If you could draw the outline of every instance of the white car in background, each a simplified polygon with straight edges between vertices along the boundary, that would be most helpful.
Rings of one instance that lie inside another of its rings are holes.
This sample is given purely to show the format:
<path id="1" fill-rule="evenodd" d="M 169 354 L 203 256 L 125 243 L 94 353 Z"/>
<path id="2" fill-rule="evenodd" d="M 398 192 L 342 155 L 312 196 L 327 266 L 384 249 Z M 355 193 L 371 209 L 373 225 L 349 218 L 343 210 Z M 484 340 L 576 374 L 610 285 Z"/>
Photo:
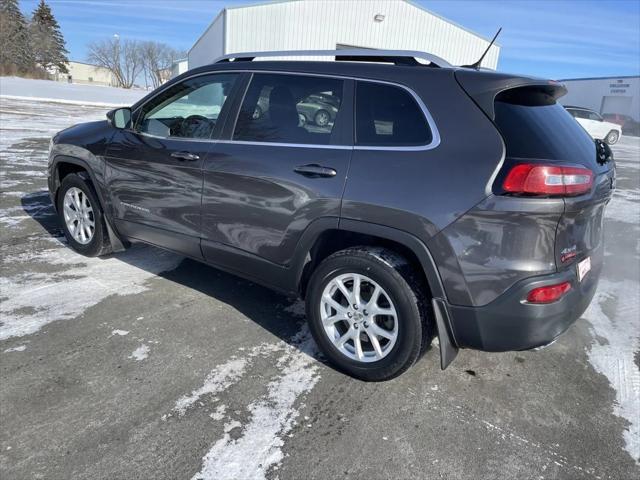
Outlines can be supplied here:
<path id="1" fill-rule="evenodd" d="M 595 139 L 604 140 L 607 144 L 612 145 L 618 141 L 622 133 L 620 125 L 606 121 L 595 111 L 581 107 L 565 106 L 566 109 L 589 134 Z"/>

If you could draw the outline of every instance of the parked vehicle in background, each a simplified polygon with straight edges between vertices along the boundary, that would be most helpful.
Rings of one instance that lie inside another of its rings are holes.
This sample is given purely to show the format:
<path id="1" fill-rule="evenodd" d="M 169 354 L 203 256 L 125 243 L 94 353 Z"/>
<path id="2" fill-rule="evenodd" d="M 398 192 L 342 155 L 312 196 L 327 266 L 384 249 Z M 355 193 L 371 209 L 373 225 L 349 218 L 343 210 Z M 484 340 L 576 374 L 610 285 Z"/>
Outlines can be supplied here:
<path id="1" fill-rule="evenodd" d="M 567 92 L 561 83 L 464 67 L 453 67 L 439 57 L 419 52 L 344 50 L 332 52 L 269 52 L 229 55 L 215 63 L 181 74 L 131 107 L 109 111 L 108 120 L 77 125 L 58 133 L 50 144 L 49 189 L 70 247 L 90 257 L 124 249 L 134 241 L 156 245 L 304 299 L 310 330 L 324 354 L 338 368 L 363 380 L 384 380 L 399 375 L 413 364 L 438 335 L 442 369 L 452 361 L 459 348 L 500 351 L 529 349 L 549 344 L 581 316 L 594 295 L 603 262 L 603 216 L 615 185 L 615 167 L 608 145 L 591 139 L 556 100 Z M 336 111 L 325 126 L 300 122 L 303 103 L 317 118 L 318 105 L 331 105 Z M 257 56 L 334 56 L 336 61 L 251 61 Z"/>
<path id="2" fill-rule="evenodd" d="M 605 121 L 601 115 L 594 111 L 589 109 L 579 107 L 565 106 L 566 110 L 577 120 L 593 138 L 602 140 L 611 145 L 615 144 L 619 139 L 622 134 L 622 129 L 620 125 L 612 122 Z"/>
<path id="3" fill-rule="evenodd" d="M 339 99 L 328 92 L 318 92 L 301 99 L 296 99 L 296 109 L 298 113 L 299 121 L 299 127 L 306 124 L 315 125 L 322 128 L 331 126 L 335 119 L 339 106 Z M 253 118 L 257 120 L 261 118 L 265 113 L 269 111 L 269 99 L 270 89 L 268 88 L 261 94 L 255 109 Z"/>
<path id="4" fill-rule="evenodd" d="M 636 136 L 640 136 L 640 123 L 628 115 L 616 114 L 603 114 L 602 116 L 606 121 L 617 124 L 621 126 L 623 135 Z"/>
<path id="5" fill-rule="evenodd" d="M 320 127 L 325 127 L 334 121 L 339 107 L 339 99 L 330 94 L 325 92 L 310 95 L 297 105 L 297 111 L 304 116 L 306 122 L 311 122 Z"/>

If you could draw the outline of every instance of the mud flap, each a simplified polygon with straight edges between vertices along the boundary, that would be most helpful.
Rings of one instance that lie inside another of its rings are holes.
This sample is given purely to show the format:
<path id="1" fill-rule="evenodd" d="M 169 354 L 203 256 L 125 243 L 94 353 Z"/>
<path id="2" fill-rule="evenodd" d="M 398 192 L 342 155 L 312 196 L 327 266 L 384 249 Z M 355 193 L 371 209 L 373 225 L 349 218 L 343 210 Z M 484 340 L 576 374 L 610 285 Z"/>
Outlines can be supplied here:
<path id="1" fill-rule="evenodd" d="M 105 217 L 105 223 L 107 231 L 112 252 L 121 252 L 126 250 L 124 245 L 121 241 L 118 236 L 113 230 L 108 220 L 107 221 Z"/>
<path id="2" fill-rule="evenodd" d="M 456 358 L 459 349 L 453 342 L 448 327 L 448 314 L 443 300 L 436 298 L 432 298 L 432 305 L 436 321 L 439 341 L 439 345 L 441 365 L 442 370 L 446 369 L 451 362 Z"/>

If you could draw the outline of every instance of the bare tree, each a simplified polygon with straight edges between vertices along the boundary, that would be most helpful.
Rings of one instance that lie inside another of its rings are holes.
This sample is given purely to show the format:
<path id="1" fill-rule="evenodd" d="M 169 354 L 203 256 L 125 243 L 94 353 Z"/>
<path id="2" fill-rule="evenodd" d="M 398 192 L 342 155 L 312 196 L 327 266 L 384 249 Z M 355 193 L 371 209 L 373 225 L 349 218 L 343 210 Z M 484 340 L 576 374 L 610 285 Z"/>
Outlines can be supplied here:
<path id="1" fill-rule="evenodd" d="M 109 69 L 114 76 L 119 86 L 126 88 L 131 88 L 144 67 L 143 66 L 140 42 L 132 40 L 121 40 L 116 36 L 112 38 L 88 44 L 89 53 L 88 57 L 89 61 L 99 66 Z"/>
<path id="2" fill-rule="evenodd" d="M 147 41 L 140 44 L 140 51 L 142 59 L 143 67 L 146 73 L 151 78 L 154 89 L 170 78 L 172 64 L 177 60 L 187 55 L 163 43 L 151 41 Z"/>

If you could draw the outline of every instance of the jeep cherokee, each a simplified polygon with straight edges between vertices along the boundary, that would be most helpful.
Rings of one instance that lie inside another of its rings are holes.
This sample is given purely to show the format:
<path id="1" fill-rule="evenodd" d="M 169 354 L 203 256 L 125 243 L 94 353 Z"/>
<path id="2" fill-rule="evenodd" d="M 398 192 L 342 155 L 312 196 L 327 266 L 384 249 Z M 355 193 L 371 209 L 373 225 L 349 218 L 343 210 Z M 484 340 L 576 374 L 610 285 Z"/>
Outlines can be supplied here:
<path id="1" fill-rule="evenodd" d="M 155 90 L 131 107 L 109 111 L 107 120 L 76 125 L 57 134 L 52 140 L 49 159 L 49 189 L 70 247 L 90 257 L 120 251 L 136 241 L 156 245 L 289 294 L 304 297 L 310 331 L 325 356 L 342 371 L 364 380 L 384 380 L 399 375 L 413 364 L 437 334 L 443 369 L 453 360 L 459 348 L 499 351 L 531 349 L 550 343 L 580 317 L 594 295 L 603 260 L 603 213 L 615 185 L 615 168 L 610 149 L 601 141 L 594 142 L 557 101 L 567 90 L 558 82 L 451 65 L 435 56 L 420 52 L 355 50 L 350 51 L 246 53 L 224 56 L 213 64 L 188 71 Z M 300 103 L 317 97 L 335 106 L 335 114 L 317 122 L 301 121 Z M 261 56 L 332 56 L 326 61 L 253 60 Z"/>

